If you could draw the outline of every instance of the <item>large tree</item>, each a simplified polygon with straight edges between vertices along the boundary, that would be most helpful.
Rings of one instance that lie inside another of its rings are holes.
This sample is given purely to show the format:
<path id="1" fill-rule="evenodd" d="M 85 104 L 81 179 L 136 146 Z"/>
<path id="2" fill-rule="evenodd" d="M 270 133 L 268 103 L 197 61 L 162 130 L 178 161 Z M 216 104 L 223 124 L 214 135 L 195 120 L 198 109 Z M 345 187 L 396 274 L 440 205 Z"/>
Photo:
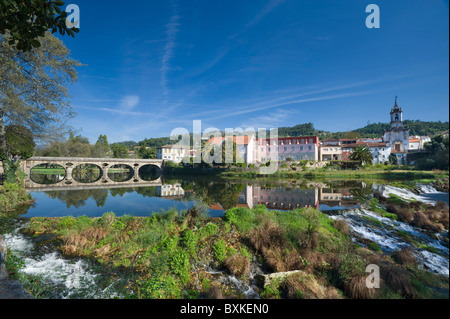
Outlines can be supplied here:
<path id="1" fill-rule="evenodd" d="M 38 39 L 41 45 L 28 52 L 23 52 L 8 43 L 8 35 L 0 40 L 0 153 L 8 153 L 5 125 L 17 125 L 27 128 L 37 140 L 53 139 L 68 131 L 69 127 L 66 122 L 74 115 L 70 106 L 67 85 L 77 80 L 75 68 L 81 64 L 69 57 L 70 52 L 59 39 L 48 33 Z"/>

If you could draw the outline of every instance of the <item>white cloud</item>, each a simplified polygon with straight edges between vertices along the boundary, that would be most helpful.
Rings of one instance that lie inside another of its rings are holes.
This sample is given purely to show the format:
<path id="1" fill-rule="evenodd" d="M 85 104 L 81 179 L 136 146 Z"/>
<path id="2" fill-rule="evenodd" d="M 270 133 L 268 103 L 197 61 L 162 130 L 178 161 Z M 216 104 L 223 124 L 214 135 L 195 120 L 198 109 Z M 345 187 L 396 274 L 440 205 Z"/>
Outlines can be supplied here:
<path id="1" fill-rule="evenodd" d="M 140 103 L 140 99 L 139 96 L 133 95 L 128 95 L 130 96 L 126 96 L 121 100 L 120 105 L 120 110 L 123 111 L 130 111 L 134 109 Z"/>

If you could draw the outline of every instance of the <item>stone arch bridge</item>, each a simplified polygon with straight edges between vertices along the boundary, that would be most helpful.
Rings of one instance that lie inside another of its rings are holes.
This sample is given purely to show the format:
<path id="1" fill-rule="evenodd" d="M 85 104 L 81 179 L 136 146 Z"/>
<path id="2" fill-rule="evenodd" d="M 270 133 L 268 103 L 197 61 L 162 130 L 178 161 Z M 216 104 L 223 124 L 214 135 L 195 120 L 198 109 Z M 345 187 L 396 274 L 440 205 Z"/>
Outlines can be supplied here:
<path id="1" fill-rule="evenodd" d="M 57 184 L 45 185 L 47 187 L 53 187 L 70 186 L 74 187 L 79 186 L 115 186 L 129 184 L 131 183 L 135 185 L 146 184 L 144 185 L 155 184 L 161 184 L 161 178 L 150 182 L 142 179 L 139 174 L 139 170 L 145 166 L 155 166 L 162 170 L 163 164 L 163 160 L 155 159 L 127 159 L 105 158 L 100 158 L 48 157 L 33 157 L 20 162 L 20 166 L 22 170 L 27 176 L 25 180 L 25 188 L 42 188 L 44 185 L 34 182 L 31 178 L 31 169 L 38 165 L 47 164 L 59 165 L 65 169 L 65 176 L 63 180 Z M 72 174 L 73 169 L 82 164 L 97 166 L 101 171 L 101 178 L 97 181 L 90 183 L 84 183 L 76 181 L 73 177 Z M 134 172 L 133 177 L 129 181 L 120 182 L 111 180 L 108 176 L 108 170 L 112 167 L 118 165 L 125 165 L 130 167 Z"/>

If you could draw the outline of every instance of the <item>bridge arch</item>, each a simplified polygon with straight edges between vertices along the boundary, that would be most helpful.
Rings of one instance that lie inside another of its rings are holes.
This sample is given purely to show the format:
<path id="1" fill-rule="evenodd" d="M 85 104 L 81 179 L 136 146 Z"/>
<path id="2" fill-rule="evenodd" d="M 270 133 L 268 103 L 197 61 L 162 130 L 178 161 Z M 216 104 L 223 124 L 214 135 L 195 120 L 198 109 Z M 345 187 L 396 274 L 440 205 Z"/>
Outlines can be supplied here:
<path id="1" fill-rule="evenodd" d="M 114 165 L 108 165 L 107 174 L 107 178 L 112 181 L 117 182 L 126 182 L 132 180 L 135 174 L 134 169 L 134 168 L 127 164 L 118 164 Z"/>
<path id="2" fill-rule="evenodd" d="M 103 176 L 103 171 L 101 167 L 96 164 L 90 163 L 83 163 L 76 166 L 72 169 L 72 176 L 71 176 L 73 180 L 79 183 L 87 184 L 94 183 L 100 180 Z"/>
<path id="3" fill-rule="evenodd" d="M 57 184 L 62 182 L 66 177 L 66 171 L 64 167 L 58 164 L 45 163 L 41 163 L 36 165 L 31 168 L 31 171 L 35 171 L 28 176 L 33 182 L 45 185 Z"/>
<path id="4" fill-rule="evenodd" d="M 138 171 L 139 178 L 143 180 L 150 181 L 156 179 L 157 179 L 162 175 L 162 171 L 160 167 L 151 164 L 147 164 L 141 166 Z"/>

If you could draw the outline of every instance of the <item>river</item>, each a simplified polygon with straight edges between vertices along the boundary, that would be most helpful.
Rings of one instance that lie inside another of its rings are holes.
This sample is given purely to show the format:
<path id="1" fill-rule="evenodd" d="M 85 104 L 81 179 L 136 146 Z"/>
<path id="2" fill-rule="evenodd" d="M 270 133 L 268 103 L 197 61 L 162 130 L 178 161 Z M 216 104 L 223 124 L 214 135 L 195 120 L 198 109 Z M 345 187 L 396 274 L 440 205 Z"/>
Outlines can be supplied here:
<path id="1" fill-rule="evenodd" d="M 387 185 L 360 181 L 341 181 L 319 182 L 304 180 L 295 180 L 287 182 L 250 182 L 227 181 L 215 178 L 197 178 L 193 177 L 167 178 L 162 177 L 160 185 L 141 187 L 127 185 L 117 188 L 90 188 L 87 182 L 85 189 L 72 189 L 64 185 L 50 190 L 28 190 L 36 202 L 22 216 L 24 224 L 30 217 L 49 217 L 78 216 L 99 217 L 108 212 L 113 212 L 117 215 L 149 216 L 156 212 L 174 207 L 180 210 L 186 209 L 198 202 L 203 202 L 210 216 L 222 216 L 226 210 L 235 207 L 246 207 L 251 208 L 257 205 L 263 205 L 270 209 L 286 211 L 304 207 L 314 207 L 329 215 L 332 219 L 343 219 L 348 223 L 352 231 L 352 240 L 364 246 L 364 238 L 377 243 L 383 252 L 390 253 L 403 247 L 411 247 L 411 238 L 422 247 L 434 247 L 433 251 L 423 248 L 415 250 L 420 267 L 439 274 L 449 276 L 449 250 L 442 237 L 448 237 L 448 231 L 437 235 L 430 234 L 408 224 L 386 218 L 360 207 L 361 203 L 371 198 L 374 192 L 379 192 L 386 196 L 394 194 L 403 198 L 419 200 L 433 205 L 439 201 L 449 202 L 448 193 L 439 192 L 427 185 L 418 185 L 419 195 L 408 190 Z M 46 245 L 39 244 L 17 232 L 6 235 L 8 245 L 25 259 L 24 273 L 44 276 L 54 292 L 50 294 L 50 298 L 120 298 L 125 297 L 117 293 L 116 287 L 126 285 L 126 277 L 121 274 L 106 274 L 89 261 L 78 259 L 66 259 Z M 50 184 L 60 181 L 62 177 L 48 176 L 44 179 L 52 182 Z M 404 233 L 408 233 L 409 240 L 405 239 Z"/>

